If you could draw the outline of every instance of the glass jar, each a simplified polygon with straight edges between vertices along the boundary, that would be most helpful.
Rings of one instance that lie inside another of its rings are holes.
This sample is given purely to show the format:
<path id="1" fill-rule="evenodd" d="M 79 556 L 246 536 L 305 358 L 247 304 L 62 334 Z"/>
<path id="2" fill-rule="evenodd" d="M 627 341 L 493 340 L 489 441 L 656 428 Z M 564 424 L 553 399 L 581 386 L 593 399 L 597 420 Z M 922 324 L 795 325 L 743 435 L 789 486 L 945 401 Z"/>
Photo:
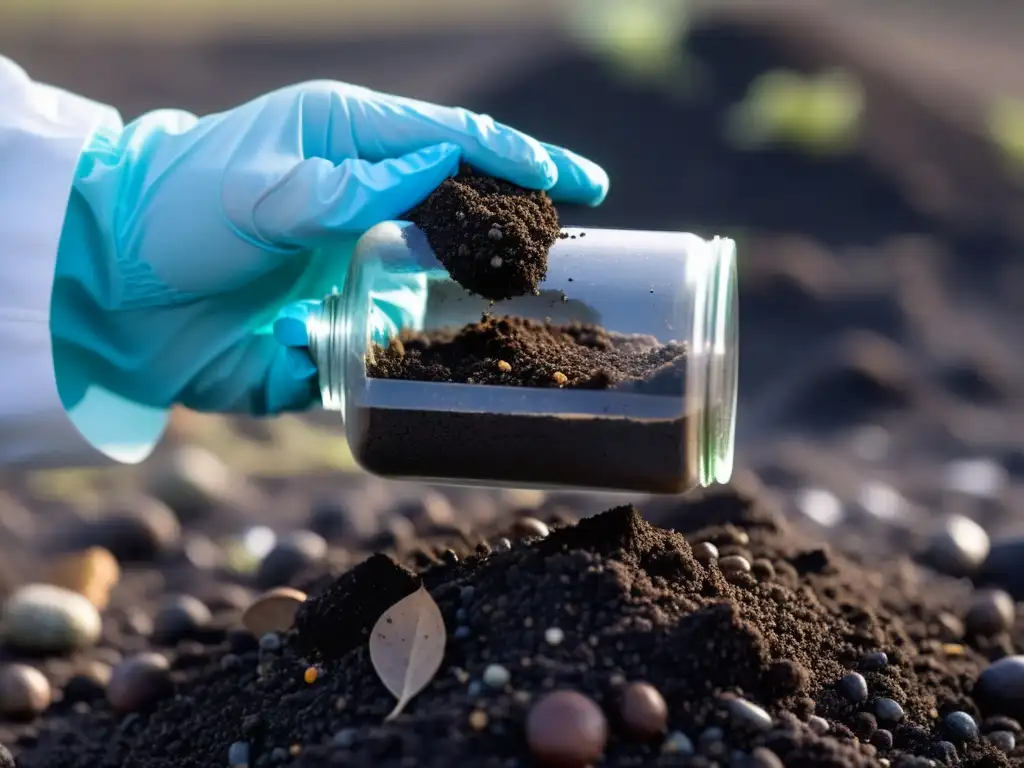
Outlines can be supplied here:
<path id="1" fill-rule="evenodd" d="M 679 493 L 694 487 L 728 482 L 732 472 L 737 383 L 737 303 L 735 242 L 675 232 L 566 228 L 549 253 L 546 277 L 535 294 L 494 302 L 472 295 L 455 282 L 433 253 L 423 232 L 406 221 L 381 222 L 364 234 L 356 247 L 343 292 L 327 297 L 307 322 L 308 347 L 317 368 L 324 407 L 342 412 L 350 448 L 363 469 L 388 478 L 473 485 Z"/>

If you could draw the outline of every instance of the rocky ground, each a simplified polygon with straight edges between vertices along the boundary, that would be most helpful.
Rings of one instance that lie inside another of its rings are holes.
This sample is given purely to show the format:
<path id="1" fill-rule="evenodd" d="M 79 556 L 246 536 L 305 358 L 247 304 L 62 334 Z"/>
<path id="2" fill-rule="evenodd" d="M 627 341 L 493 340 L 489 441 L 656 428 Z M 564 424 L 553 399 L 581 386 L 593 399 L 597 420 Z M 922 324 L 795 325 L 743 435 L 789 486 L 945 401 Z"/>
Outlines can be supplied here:
<path id="1" fill-rule="evenodd" d="M 995 148 L 915 121 L 875 79 L 867 96 L 866 129 L 852 153 L 834 155 L 790 147 L 739 150 L 727 137 L 728 114 L 757 75 L 776 66 L 804 66 L 807 59 L 745 27 L 723 26 L 690 35 L 685 79 L 654 81 L 625 78 L 570 47 L 540 36 L 474 40 L 453 53 L 443 39 L 403 45 L 402 56 L 434 54 L 438 65 L 415 82 L 416 96 L 466 104 L 597 158 L 608 167 L 616 188 L 601 211 L 563 211 L 563 222 L 594 226 L 679 227 L 737 236 L 742 256 L 740 468 L 731 487 L 678 499 L 407 486 L 357 475 L 249 476 L 173 438 L 145 472 L 106 479 L 93 496 L 72 482 L 62 495 L 37 477 L 9 477 L 0 505 L 5 640 L 0 671 L 0 738 L 23 767 L 206 766 L 679 765 L 712 766 L 1004 766 L 1020 764 L 1024 694 L 1024 630 L 1016 616 L 1024 591 L 1019 515 L 1024 506 L 1024 365 L 1016 352 L 1024 325 L 1021 232 L 1012 224 L 1019 194 L 1010 176 L 987 175 L 977 190 L 949 168 L 994 167 Z M 200 110 L 216 108 L 293 78 L 331 75 L 404 92 L 385 45 L 321 44 L 317 47 L 209 46 L 194 53 L 195 69 L 221 77 L 188 77 L 152 58 L 130 70 L 110 66 L 118 50 L 75 54 L 80 79 L 91 73 L 129 112 L 171 99 Z M 397 718 L 384 722 L 395 701 L 374 671 L 366 639 L 382 610 L 423 585 L 444 617 L 446 644 L 438 672 Z M 920 152 L 885 150 L 910 134 Z M 491 66 L 485 84 L 458 74 Z M 284 585 L 301 591 L 265 599 L 259 595 Z M 947 183 L 960 195 L 921 195 Z M 258 443 L 266 429 L 240 424 Z M 305 594 L 296 629 L 289 620 Z"/>

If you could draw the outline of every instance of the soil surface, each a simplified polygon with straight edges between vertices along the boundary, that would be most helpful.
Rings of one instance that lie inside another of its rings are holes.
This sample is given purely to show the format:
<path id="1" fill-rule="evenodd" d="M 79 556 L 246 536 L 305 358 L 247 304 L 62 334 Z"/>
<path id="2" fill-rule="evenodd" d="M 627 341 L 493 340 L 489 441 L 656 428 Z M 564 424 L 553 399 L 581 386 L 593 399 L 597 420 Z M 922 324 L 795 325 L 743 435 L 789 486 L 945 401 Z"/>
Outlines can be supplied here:
<path id="1" fill-rule="evenodd" d="M 406 331 L 386 348 L 377 347 L 367 366 L 368 375 L 374 378 L 515 386 L 576 388 L 585 389 L 631 388 L 662 393 L 673 383 L 672 391 L 682 394 L 685 348 L 682 344 L 663 345 L 651 336 L 614 334 L 594 325 L 576 324 L 559 326 L 519 317 L 498 317 L 484 315 L 479 323 L 452 330 L 444 330 L 423 334 Z"/>
<path id="2" fill-rule="evenodd" d="M 438 259 L 458 283 L 471 292 L 495 301 L 536 293 L 547 272 L 548 252 L 560 235 L 557 209 L 546 193 L 522 188 L 506 181 L 485 176 L 463 163 L 458 175 L 445 181 L 421 204 L 404 217 L 423 230 Z"/>
<path id="3" fill-rule="evenodd" d="M 599 766 L 1001 768 L 1024 763 L 1023 605 L 1024 423 L 1024 277 L 1021 232 L 992 212 L 1014 204 L 1010 175 L 947 176 L 949 167 L 990 168 L 997 153 L 980 137 L 950 144 L 878 74 L 868 95 L 864 144 L 851 154 L 824 157 L 785 147 L 740 151 L 723 134 L 729 112 L 757 76 L 774 67 L 819 69 L 749 27 L 696 28 L 687 38 L 683 76 L 668 85 L 624 76 L 564 38 L 522 33 L 392 40 L 204 43 L 187 50 L 130 40 L 94 44 L 57 37 L 8 42 L 4 50 L 45 79 L 121 105 L 127 117 L 161 106 L 217 111 L 289 82 L 328 76 L 476 110 L 599 160 L 613 179 L 610 197 L 598 210 L 560 210 L 561 220 L 582 226 L 688 229 L 740 239 L 741 378 L 737 477 L 728 488 L 678 499 L 392 483 L 366 477 L 239 478 L 213 460 L 172 461 L 174 482 L 136 481 L 171 507 L 53 492 L 74 478 L 5 477 L 0 502 L 0 590 L 39 578 L 53 558 L 51 545 L 107 548 L 122 565 L 95 644 L 58 654 L 0 648 L 0 738 L 24 768 L 212 768 L 244 757 L 251 766 L 532 766 L 528 713 L 548 690 L 583 692 L 604 714 L 609 735 Z M 442 667 L 402 716 L 384 724 L 395 702 L 373 673 L 364 639 L 372 615 L 420 582 L 427 586 L 444 616 L 449 639 Z M 260 641 L 240 629 L 242 609 L 262 590 L 287 583 L 310 593 L 296 630 Z M 159 671 L 140 676 L 156 700 L 130 714 L 116 714 L 108 701 L 110 667 L 145 650 L 167 656 L 172 694 Z M 645 680 L 665 698 L 666 721 L 647 742 L 636 739 L 620 706 L 620 687 Z M 54 698 L 37 716 L 15 717 L 34 678 L 13 661 L 41 670 Z M 600 728 L 580 734 L 571 718 L 554 723 L 582 749 Z M 171 443 L 148 466 L 179 457 Z"/>

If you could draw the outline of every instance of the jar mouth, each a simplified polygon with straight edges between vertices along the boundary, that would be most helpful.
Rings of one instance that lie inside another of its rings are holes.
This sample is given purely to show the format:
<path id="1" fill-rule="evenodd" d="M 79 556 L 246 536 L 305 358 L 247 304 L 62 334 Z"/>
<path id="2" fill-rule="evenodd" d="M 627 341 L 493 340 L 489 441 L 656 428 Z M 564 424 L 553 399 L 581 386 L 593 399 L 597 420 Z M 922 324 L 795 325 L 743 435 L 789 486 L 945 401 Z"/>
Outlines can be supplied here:
<path id="1" fill-rule="evenodd" d="M 704 339 L 707 364 L 703 402 L 698 479 L 702 486 L 728 483 L 733 473 L 738 383 L 738 285 L 735 240 L 716 237 L 708 243 L 713 263 L 708 271 L 704 308 Z"/>

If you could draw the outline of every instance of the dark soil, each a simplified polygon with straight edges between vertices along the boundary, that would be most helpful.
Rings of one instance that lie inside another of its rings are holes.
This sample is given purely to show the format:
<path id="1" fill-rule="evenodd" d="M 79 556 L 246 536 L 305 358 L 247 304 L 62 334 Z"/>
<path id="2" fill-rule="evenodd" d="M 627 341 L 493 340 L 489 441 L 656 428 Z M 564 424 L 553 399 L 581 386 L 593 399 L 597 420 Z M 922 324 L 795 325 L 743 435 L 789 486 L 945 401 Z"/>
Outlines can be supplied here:
<path id="1" fill-rule="evenodd" d="M 619 389 L 682 394 L 685 368 L 685 346 L 677 343 L 662 344 L 650 336 L 616 334 L 594 325 L 576 324 L 560 326 L 519 317 L 498 317 L 484 315 L 478 323 L 455 330 L 440 330 L 424 334 L 406 331 L 386 348 L 377 346 L 367 366 L 368 375 L 373 378 L 438 382 L 589 389 Z"/>
<path id="2" fill-rule="evenodd" d="M 445 181 L 421 204 L 404 217 L 423 230 L 431 247 L 452 278 L 470 292 L 494 301 L 535 293 L 546 275 L 548 252 L 560 235 L 558 212 L 546 193 L 522 188 L 506 181 L 482 175 L 463 163 L 458 175 Z"/>

